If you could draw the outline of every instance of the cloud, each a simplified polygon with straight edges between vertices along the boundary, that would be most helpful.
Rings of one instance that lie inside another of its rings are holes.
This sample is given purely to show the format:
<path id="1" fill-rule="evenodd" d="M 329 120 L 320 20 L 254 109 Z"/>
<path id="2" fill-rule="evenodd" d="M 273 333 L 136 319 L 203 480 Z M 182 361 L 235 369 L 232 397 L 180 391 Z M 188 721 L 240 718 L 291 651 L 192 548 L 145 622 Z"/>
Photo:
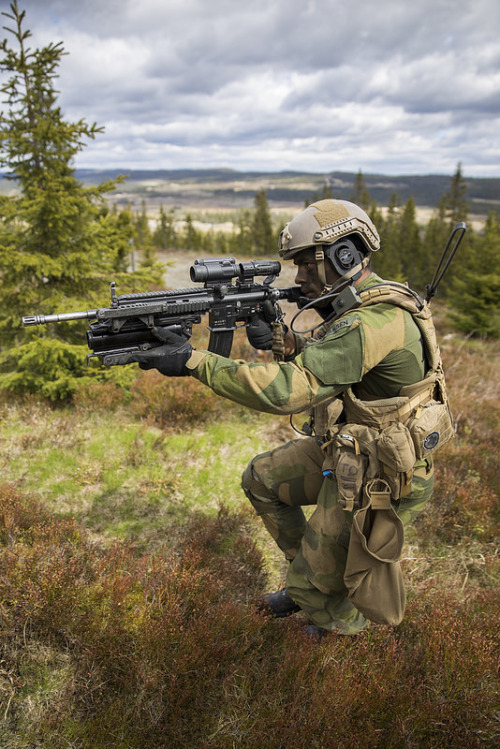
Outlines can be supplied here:
<path id="1" fill-rule="evenodd" d="M 453 173 L 459 160 L 469 176 L 498 175 L 500 116 L 500 53 L 496 33 L 500 20 L 500 5 L 494 0 L 416 0 L 411 5 L 397 0 L 353 0 L 348 4 L 340 0 L 248 0 L 243 4 L 228 0 L 119 0 L 19 0 L 36 45 L 62 40 L 67 53 L 60 66 L 60 102 L 68 119 L 84 118 L 104 126 L 106 132 L 79 154 L 78 165 L 159 168 L 226 166 L 238 169 L 358 170 L 386 173 Z"/>

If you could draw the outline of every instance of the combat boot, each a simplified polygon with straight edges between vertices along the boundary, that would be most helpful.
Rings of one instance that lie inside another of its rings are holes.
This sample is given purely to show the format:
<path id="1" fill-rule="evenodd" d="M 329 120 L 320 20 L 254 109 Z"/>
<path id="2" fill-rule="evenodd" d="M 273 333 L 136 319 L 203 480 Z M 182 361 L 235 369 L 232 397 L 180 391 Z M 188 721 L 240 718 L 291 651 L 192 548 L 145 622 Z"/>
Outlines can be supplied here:
<path id="1" fill-rule="evenodd" d="M 323 628 L 313 624 L 309 624 L 302 627 L 302 630 L 306 636 L 317 644 L 320 644 L 324 637 L 330 633 Z"/>
<path id="2" fill-rule="evenodd" d="M 284 618 L 301 610 L 299 606 L 292 599 L 287 592 L 285 588 L 284 588 L 279 591 L 272 593 L 265 594 L 259 601 L 258 609 L 261 613 L 278 618 Z"/>

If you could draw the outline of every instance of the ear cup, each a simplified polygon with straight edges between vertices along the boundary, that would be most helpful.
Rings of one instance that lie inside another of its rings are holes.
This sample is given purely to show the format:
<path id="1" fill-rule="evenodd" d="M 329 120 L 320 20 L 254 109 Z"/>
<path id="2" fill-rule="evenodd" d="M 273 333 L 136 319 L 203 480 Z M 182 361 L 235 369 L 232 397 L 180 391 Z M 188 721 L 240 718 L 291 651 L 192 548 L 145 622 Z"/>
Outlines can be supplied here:
<path id="1" fill-rule="evenodd" d="M 352 239 L 346 237 L 339 240 L 328 247 L 325 248 L 325 254 L 332 264 L 336 272 L 341 276 L 345 275 L 350 269 L 361 263 L 367 252 L 362 252 L 357 245 Z"/>
<path id="2" fill-rule="evenodd" d="M 337 249 L 335 251 L 336 258 L 339 265 L 346 269 L 350 269 L 354 264 L 354 254 L 349 242 L 346 241 Z"/>

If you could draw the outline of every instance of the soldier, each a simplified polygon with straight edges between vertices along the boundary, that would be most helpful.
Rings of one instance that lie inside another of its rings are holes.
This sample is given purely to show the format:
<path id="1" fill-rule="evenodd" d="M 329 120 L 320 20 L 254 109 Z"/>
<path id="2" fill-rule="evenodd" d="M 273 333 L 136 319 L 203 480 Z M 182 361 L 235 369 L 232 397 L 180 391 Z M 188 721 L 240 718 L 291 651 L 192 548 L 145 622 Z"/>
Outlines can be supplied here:
<path id="1" fill-rule="evenodd" d="M 308 617 L 305 633 L 319 640 L 329 631 L 354 636 L 371 621 L 397 625 L 404 614 L 405 596 L 399 560 L 404 538 L 404 526 L 416 517 L 430 499 L 433 487 L 433 451 L 452 435 L 441 364 L 429 308 L 419 296 L 404 285 L 384 281 L 371 270 L 370 257 L 380 246 L 379 234 L 367 214 L 352 202 L 328 199 L 313 203 L 283 228 L 278 248 L 282 259 L 294 261 L 304 306 L 313 306 L 324 321 L 307 338 L 287 329 L 284 336 L 284 361 L 262 363 L 237 361 L 200 350 L 195 351 L 182 337 L 166 345 L 161 363 L 145 354 L 136 355 L 143 368 L 156 367 L 166 375 L 192 375 L 220 395 L 257 410 L 279 414 L 310 413 L 304 436 L 254 458 L 243 473 L 242 489 L 289 562 L 284 589 L 263 596 L 261 609 L 271 616 L 284 617 L 302 610 Z M 274 328 L 263 313 L 246 329 L 250 343 L 259 350 L 272 348 Z M 315 506 L 308 520 L 301 507 Z"/>

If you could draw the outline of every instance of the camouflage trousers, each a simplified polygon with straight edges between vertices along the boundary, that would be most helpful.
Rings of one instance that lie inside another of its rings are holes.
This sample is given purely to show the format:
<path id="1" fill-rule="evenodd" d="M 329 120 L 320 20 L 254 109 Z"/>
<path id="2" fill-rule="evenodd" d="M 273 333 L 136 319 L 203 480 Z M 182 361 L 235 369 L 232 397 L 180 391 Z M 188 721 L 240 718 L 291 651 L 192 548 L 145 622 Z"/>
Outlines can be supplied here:
<path id="1" fill-rule="evenodd" d="M 317 440 L 311 437 L 294 440 L 270 452 L 256 456 L 247 467 L 243 475 L 242 488 L 274 540 L 290 562 L 285 583 L 288 593 L 308 616 L 311 622 L 327 630 L 336 630 L 347 635 L 357 634 L 366 626 L 367 620 L 348 599 L 344 578 L 353 514 L 342 509 L 338 504 L 336 483 L 321 473 L 325 456 Z M 410 495 L 392 504 L 403 524 L 411 522 L 425 506 L 432 494 L 434 474 L 432 465 L 422 460 L 415 468 Z M 315 505 L 309 519 L 305 517 L 302 506 Z"/>

